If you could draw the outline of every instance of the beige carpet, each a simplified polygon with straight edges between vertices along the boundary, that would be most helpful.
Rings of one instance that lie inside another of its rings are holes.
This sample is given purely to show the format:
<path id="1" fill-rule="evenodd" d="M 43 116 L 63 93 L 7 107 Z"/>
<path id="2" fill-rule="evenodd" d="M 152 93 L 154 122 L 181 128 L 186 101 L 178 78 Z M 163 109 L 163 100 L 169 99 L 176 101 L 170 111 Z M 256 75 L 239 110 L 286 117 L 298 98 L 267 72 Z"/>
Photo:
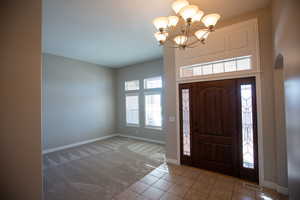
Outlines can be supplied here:
<path id="1" fill-rule="evenodd" d="M 119 137 L 113 138 L 65 150 L 44 155 L 44 190 L 45 200 L 103 200 L 110 199 L 115 195 L 119 193 L 138 180 L 163 163 L 165 158 L 165 150 L 163 145 L 157 144 Z"/>

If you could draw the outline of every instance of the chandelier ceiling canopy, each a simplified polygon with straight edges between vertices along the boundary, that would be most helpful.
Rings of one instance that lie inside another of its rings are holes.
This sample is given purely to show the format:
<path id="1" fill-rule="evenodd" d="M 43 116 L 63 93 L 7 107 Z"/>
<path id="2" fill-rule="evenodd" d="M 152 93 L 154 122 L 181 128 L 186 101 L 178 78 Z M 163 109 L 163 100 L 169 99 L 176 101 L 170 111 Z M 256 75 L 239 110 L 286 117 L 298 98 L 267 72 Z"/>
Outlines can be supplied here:
<path id="1" fill-rule="evenodd" d="M 166 17 L 158 17 L 153 20 L 153 24 L 157 30 L 157 31 L 154 35 L 160 45 L 168 46 L 165 44 L 169 41 L 173 43 L 171 47 L 182 49 L 195 47 L 199 42 L 203 44 L 211 32 L 213 32 L 217 23 L 221 16 L 215 13 L 211 14 L 208 14 L 204 16 L 204 12 L 195 5 L 190 5 L 187 0 L 177 0 L 172 3 L 172 8 L 177 15 Z M 202 22 L 206 28 L 195 31 L 193 31 L 200 22 Z M 179 34 L 175 33 L 180 30 Z"/>

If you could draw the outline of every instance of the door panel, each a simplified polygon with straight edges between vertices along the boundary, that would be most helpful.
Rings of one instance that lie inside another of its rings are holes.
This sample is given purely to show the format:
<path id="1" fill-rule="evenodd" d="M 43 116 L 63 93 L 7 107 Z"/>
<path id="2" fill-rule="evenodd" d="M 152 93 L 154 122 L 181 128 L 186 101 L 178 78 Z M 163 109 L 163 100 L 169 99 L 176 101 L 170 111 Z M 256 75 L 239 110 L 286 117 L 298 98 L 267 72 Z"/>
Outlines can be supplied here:
<path id="1" fill-rule="evenodd" d="M 193 108 L 192 125 L 192 143 L 194 147 L 192 150 L 192 158 L 194 165 L 203 168 L 222 172 L 233 176 L 236 163 L 236 157 L 234 151 L 237 138 L 236 120 L 237 121 L 235 101 L 236 101 L 235 84 L 235 80 L 227 80 L 222 81 L 199 83 L 194 84 L 192 88 L 192 104 Z M 226 116 L 230 113 L 230 117 Z"/>
<path id="2" fill-rule="evenodd" d="M 181 163 L 191 165 L 197 167 L 219 172 L 230 175 L 250 179 L 249 177 L 258 175 L 257 170 L 257 155 L 255 158 L 255 169 L 246 169 L 241 165 L 243 155 L 242 150 L 242 145 L 243 143 L 241 134 L 242 130 L 241 119 L 240 83 L 247 83 L 256 80 L 249 78 L 251 79 L 235 79 L 216 81 L 204 82 L 181 84 L 179 87 L 181 96 L 181 90 L 189 90 L 189 126 L 185 123 L 185 127 L 189 127 L 190 134 L 189 134 L 191 154 L 189 155 L 185 155 L 181 152 Z M 181 116 L 181 133 L 184 133 L 182 117 Z M 254 125 L 253 130 L 256 129 L 256 118 L 254 118 Z M 182 136 L 181 135 L 181 151 L 183 148 Z M 255 96 L 253 96 L 252 100 L 255 105 Z M 254 150 L 257 154 L 257 145 Z M 180 99 L 180 107 L 182 105 L 181 98 Z M 257 138 L 253 141 L 257 143 Z M 250 180 L 256 181 L 255 178 Z M 256 138 L 256 130 L 254 136 Z M 179 110 L 182 114 L 182 109 Z M 255 113 L 256 115 L 256 109 L 254 109 Z"/>

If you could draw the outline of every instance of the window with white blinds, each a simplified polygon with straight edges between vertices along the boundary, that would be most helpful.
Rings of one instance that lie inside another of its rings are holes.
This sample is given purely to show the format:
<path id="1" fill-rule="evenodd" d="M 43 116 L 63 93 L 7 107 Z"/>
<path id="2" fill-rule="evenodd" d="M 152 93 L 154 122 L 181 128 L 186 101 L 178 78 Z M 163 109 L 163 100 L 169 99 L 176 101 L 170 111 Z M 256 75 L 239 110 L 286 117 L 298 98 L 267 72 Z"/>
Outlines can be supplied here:
<path id="1" fill-rule="evenodd" d="M 145 96 L 145 126 L 148 127 L 161 127 L 162 125 L 162 114 L 161 97 L 161 93 L 159 92 L 155 92 L 157 93 L 146 93 Z"/>
<path id="2" fill-rule="evenodd" d="M 127 125 L 134 125 L 138 126 L 139 124 L 139 98 L 138 94 L 129 94 L 127 95 L 126 96 L 126 121 Z"/>

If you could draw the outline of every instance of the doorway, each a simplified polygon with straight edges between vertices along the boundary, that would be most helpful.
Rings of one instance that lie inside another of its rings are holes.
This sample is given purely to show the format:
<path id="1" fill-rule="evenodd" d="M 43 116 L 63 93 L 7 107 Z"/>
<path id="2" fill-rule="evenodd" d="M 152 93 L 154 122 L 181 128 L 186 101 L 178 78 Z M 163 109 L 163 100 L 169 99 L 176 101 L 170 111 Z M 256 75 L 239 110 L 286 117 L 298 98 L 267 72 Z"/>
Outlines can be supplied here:
<path id="1" fill-rule="evenodd" d="M 180 116 L 180 135 L 181 157 L 181 163 L 187 165 L 218 172 L 256 182 L 258 182 L 258 157 L 257 122 L 255 78 L 243 78 L 239 79 L 231 79 L 214 81 L 179 84 Z"/>

